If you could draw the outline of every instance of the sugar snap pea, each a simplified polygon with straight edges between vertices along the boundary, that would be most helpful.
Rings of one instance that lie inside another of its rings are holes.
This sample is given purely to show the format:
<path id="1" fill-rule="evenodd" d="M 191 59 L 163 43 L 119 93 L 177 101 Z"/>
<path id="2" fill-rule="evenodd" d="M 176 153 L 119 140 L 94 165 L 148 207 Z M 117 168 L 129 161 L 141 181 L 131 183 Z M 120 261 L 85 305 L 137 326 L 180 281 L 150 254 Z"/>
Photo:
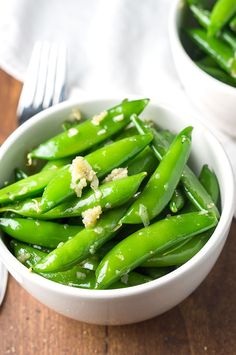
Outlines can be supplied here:
<path id="1" fill-rule="evenodd" d="M 202 233 L 193 237 L 189 240 L 179 243 L 176 245 L 163 252 L 158 253 L 144 262 L 141 266 L 144 267 L 160 267 L 179 266 L 190 260 L 193 256 L 199 252 L 209 239 L 212 233 L 213 232 L 206 232 Z"/>
<path id="2" fill-rule="evenodd" d="M 199 177 L 199 180 L 211 197 L 215 205 L 217 205 L 218 200 L 219 202 L 220 192 L 218 180 L 214 172 L 209 169 L 208 165 L 204 165 L 201 170 Z"/>
<path id="3" fill-rule="evenodd" d="M 93 289 L 95 284 L 95 279 L 94 274 L 92 271 L 84 269 L 77 265 L 72 268 L 63 272 L 51 273 L 44 274 L 38 273 L 45 278 L 55 282 L 70 286 L 82 288 L 86 288 Z M 38 262 L 47 255 L 46 253 L 36 249 L 26 244 L 22 243 L 12 240 L 11 245 L 13 252 L 17 259 L 27 267 L 31 268 Z"/>
<path id="4" fill-rule="evenodd" d="M 153 278 L 153 279 L 157 279 L 169 273 L 173 270 L 173 268 L 167 267 L 157 267 L 153 266 L 155 267 L 139 268 L 138 270 L 144 274 L 145 274 Z"/>
<path id="5" fill-rule="evenodd" d="M 118 105 L 102 113 L 94 118 L 83 122 L 77 126 L 50 139 L 46 142 L 40 145 L 30 153 L 30 157 L 51 160 L 65 157 L 80 153 L 90 148 L 96 144 L 105 140 L 119 131 L 129 123 L 131 114 L 135 113 L 140 114 L 148 103 L 149 99 L 141 99 L 143 100 L 125 101 Z"/>
<path id="6" fill-rule="evenodd" d="M 16 182 L 21 180 L 27 178 L 28 176 L 23 170 L 19 168 L 15 168 L 14 172 L 15 178 L 15 180 Z"/>
<path id="7" fill-rule="evenodd" d="M 149 146 L 148 146 L 134 158 L 128 161 L 125 165 L 127 166 L 129 175 L 133 175 L 141 173 L 143 171 L 147 172 L 148 175 L 152 174 L 156 168 L 158 163 L 158 162 L 153 152 Z"/>
<path id="8" fill-rule="evenodd" d="M 31 197 L 38 196 L 42 192 L 45 187 L 54 176 L 56 171 L 61 168 L 61 165 L 54 164 L 54 166 L 49 169 L 30 176 L 26 178 L 7 186 L 0 189 L 0 204 L 10 203 L 16 201 L 24 199 L 27 197 Z"/>
<path id="9" fill-rule="evenodd" d="M 51 170 L 56 168 L 63 167 L 71 162 L 72 158 L 70 157 L 66 158 L 63 158 L 55 160 L 47 161 L 43 168 L 42 167 L 42 171 L 44 171 Z"/>
<path id="10" fill-rule="evenodd" d="M 138 133 L 135 127 L 129 126 L 127 126 L 120 132 L 114 136 L 111 137 L 106 140 L 105 141 L 98 144 L 92 147 L 93 148 L 89 151 L 92 152 L 103 147 L 113 143 L 119 140 L 133 136 L 138 134 Z"/>
<path id="11" fill-rule="evenodd" d="M 191 137 L 192 127 L 188 127 L 181 131 L 173 142 L 157 168 L 153 174 L 142 192 L 135 202 L 131 206 L 122 220 L 123 223 L 133 224 L 142 223 L 145 217 L 147 223 L 160 213 L 166 206 L 170 200 L 181 176 L 184 167 L 189 157 L 191 145 Z"/>
<path id="12" fill-rule="evenodd" d="M 121 207 L 109 211 L 102 216 L 99 220 L 94 228 L 84 229 L 77 234 L 71 239 L 58 248 L 54 250 L 38 263 L 34 267 L 35 272 L 50 272 L 66 270 L 74 265 L 79 263 L 86 259 L 89 256 L 95 254 L 97 250 L 115 234 L 117 227 L 119 221 L 123 215 L 127 207 Z"/>
<path id="13" fill-rule="evenodd" d="M 224 25 L 228 23 L 228 22 L 233 16 L 236 12 L 236 4 L 235 0 L 217 0 L 212 10 L 210 19 L 211 19 L 208 29 L 208 33 L 210 36 L 214 36 L 221 30 Z"/>
<path id="14" fill-rule="evenodd" d="M 181 180 L 183 184 L 184 190 L 186 194 L 189 199 L 195 206 L 198 210 L 207 210 L 213 212 L 218 219 L 219 219 L 220 215 L 218 210 L 214 202 L 211 197 L 193 172 L 187 165 L 184 170 L 182 175 Z"/>
<path id="15" fill-rule="evenodd" d="M 160 251 L 163 251 L 178 241 L 185 240 L 190 238 L 195 235 L 205 231 L 213 227 L 217 224 L 217 220 L 214 214 L 206 212 L 195 212 L 186 214 L 170 217 L 160 221 L 140 230 L 124 239 L 119 243 L 103 258 L 96 271 L 96 288 L 103 289 L 107 287 L 120 278 L 124 274 L 129 272 L 143 263 L 152 255 Z"/>
<path id="16" fill-rule="evenodd" d="M 236 16 L 234 16 L 230 22 L 230 26 L 231 30 L 235 32 L 236 34 Z"/>
<path id="17" fill-rule="evenodd" d="M 218 219 L 220 217 L 219 212 L 215 204 L 210 195 L 203 186 L 200 182 L 197 177 L 189 167 L 186 164 L 182 172 L 181 181 L 182 185 L 187 197 L 190 201 L 197 209 L 202 210 L 207 210 L 211 211 L 215 214 Z M 167 151 L 170 144 L 166 138 L 159 132 L 152 128 L 153 137 L 152 146 L 154 152 L 159 160 L 162 160 Z M 136 120 L 140 127 L 141 130 L 142 126 L 146 133 L 151 128 L 146 127 L 139 121 L 141 120 Z"/>
<path id="18" fill-rule="evenodd" d="M 196 64 L 204 71 L 216 79 L 226 84 L 236 87 L 236 79 L 230 76 L 225 72 L 219 68 L 214 66 L 210 66 L 205 64 L 201 61 L 197 61 Z"/>
<path id="19" fill-rule="evenodd" d="M 185 200 L 183 195 L 180 189 L 176 188 L 174 192 L 169 204 L 169 207 L 172 213 L 176 213 L 180 211 L 183 207 L 185 203 Z"/>
<path id="20" fill-rule="evenodd" d="M 153 278 L 148 275 L 144 275 L 134 271 L 127 274 L 124 274 L 121 278 L 121 279 L 117 281 L 108 288 L 111 289 L 115 289 L 128 287 L 135 286 L 146 283 L 153 280 Z"/>
<path id="21" fill-rule="evenodd" d="M 231 48 L 219 38 L 211 37 L 209 38 L 205 30 L 198 28 L 194 28 L 187 31 L 189 35 L 204 52 L 209 55 L 217 62 L 219 66 L 233 77 L 236 78 L 236 59 L 234 56 L 234 52 L 232 48 Z"/>
<path id="22" fill-rule="evenodd" d="M 29 243 L 50 248 L 56 248 L 60 242 L 64 242 L 78 233 L 82 228 L 81 226 L 71 226 L 67 224 L 62 224 L 46 221 L 35 220 L 31 219 L 17 218 L 0 218 L 0 228 L 6 233 L 12 237 L 18 240 Z"/>
<path id="23" fill-rule="evenodd" d="M 81 215 L 86 210 L 95 206 L 101 206 L 102 209 L 107 209 L 120 206 L 130 200 L 134 196 L 146 174 L 145 172 L 139 174 L 116 180 L 102 184 L 99 189 L 99 197 L 97 192 L 89 191 L 80 198 L 75 197 L 71 200 L 61 204 L 47 212 L 42 214 L 39 207 L 41 200 L 40 198 L 30 199 L 19 203 L 1 207 L 0 212 L 4 212 L 9 211 L 28 217 L 45 220 L 55 219 L 67 217 L 76 217 Z"/>
<path id="24" fill-rule="evenodd" d="M 130 137 L 134 135 L 137 135 L 138 133 L 138 132 L 135 126 L 129 126 L 127 127 L 123 130 L 116 136 L 114 138 L 115 141 Z"/>
<path id="25" fill-rule="evenodd" d="M 148 134 L 142 136 L 138 135 L 126 138 L 123 139 L 109 145 L 101 148 L 85 156 L 86 161 L 90 164 L 91 168 L 95 171 L 98 178 L 105 176 L 109 172 L 137 154 L 152 141 L 152 134 Z M 71 165 L 67 165 L 57 173 L 45 188 L 40 205 L 41 212 L 46 212 L 72 196 L 75 195 L 75 191 L 71 188 Z"/>
<path id="26" fill-rule="evenodd" d="M 149 132 L 151 132 L 153 136 L 152 149 L 155 153 L 158 159 L 161 160 L 163 156 L 167 153 L 169 146 L 173 141 L 176 136 L 169 131 L 165 130 L 159 132 L 153 128 L 150 128 L 147 121 L 146 124 L 135 115 L 132 115 L 131 119 L 135 125 L 138 130 L 140 134 L 146 134 Z M 169 203 L 169 207 L 172 213 L 176 213 L 182 209 L 185 203 L 185 199 L 183 194 L 180 188 L 176 188 L 173 194 Z"/>

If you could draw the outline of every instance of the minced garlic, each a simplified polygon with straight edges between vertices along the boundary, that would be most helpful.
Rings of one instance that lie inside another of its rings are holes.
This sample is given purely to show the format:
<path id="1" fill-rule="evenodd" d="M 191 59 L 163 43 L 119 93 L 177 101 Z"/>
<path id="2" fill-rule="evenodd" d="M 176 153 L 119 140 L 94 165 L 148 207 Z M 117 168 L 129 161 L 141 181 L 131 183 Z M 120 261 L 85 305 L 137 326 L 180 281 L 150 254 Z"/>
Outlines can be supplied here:
<path id="1" fill-rule="evenodd" d="M 17 258 L 21 263 L 25 263 L 31 256 L 29 253 L 21 249 L 20 250 L 19 254 Z"/>
<path id="2" fill-rule="evenodd" d="M 99 114 L 94 116 L 93 117 L 91 121 L 95 126 L 98 126 L 102 120 L 106 117 L 108 113 L 107 111 L 104 111 Z"/>
<path id="3" fill-rule="evenodd" d="M 81 197 L 83 188 L 87 186 L 87 181 L 91 182 L 90 183 L 91 188 L 95 190 L 98 188 L 99 182 L 95 172 L 93 170 L 89 163 L 83 157 L 79 156 L 73 160 L 70 168 L 71 176 L 71 182 L 70 186 L 75 192 L 78 197 Z"/>
<path id="4" fill-rule="evenodd" d="M 82 119 L 81 110 L 80 112 L 79 108 L 74 108 L 73 110 L 72 108 L 71 114 L 69 116 L 69 120 L 74 121 L 72 120 L 80 121 Z"/>
<path id="5" fill-rule="evenodd" d="M 27 156 L 27 165 L 30 166 L 31 166 L 33 161 L 32 160 L 32 156 L 30 152 Z"/>
<path id="6" fill-rule="evenodd" d="M 102 209 L 100 205 L 96 206 L 83 212 L 82 215 L 82 221 L 85 226 L 85 228 L 90 228 L 94 226 L 102 213 Z"/>
<path id="7" fill-rule="evenodd" d="M 124 119 L 124 115 L 122 114 L 115 116 L 113 119 L 114 122 L 118 122 L 123 120 Z"/>
<path id="8" fill-rule="evenodd" d="M 128 169 L 126 168 L 115 168 L 117 169 L 113 169 L 110 174 L 108 174 L 104 180 L 104 182 L 108 182 L 121 179 L 127 177 L 128 175 Z"/>
<path id="9" fill-rule="evenodd" d="M 107 132 L 106 129 L 102 129 L 98 131 L 97 134 L 98 135 L 102 135 L 106 133 Z"/>
<path id="10" fill-rule="evenodd" d="M 76 128 L 70 128 L 68 131 L 68 137 L 71 137 L 77 135 L 78 131 L 78 129 Z"/>

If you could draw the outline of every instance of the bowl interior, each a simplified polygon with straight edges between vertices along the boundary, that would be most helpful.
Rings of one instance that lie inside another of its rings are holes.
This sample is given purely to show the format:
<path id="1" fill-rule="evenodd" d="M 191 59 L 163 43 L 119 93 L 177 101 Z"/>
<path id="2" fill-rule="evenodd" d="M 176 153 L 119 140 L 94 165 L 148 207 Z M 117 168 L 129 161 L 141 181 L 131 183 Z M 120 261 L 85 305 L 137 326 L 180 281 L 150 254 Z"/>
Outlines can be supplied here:
<path id="1" fill-rule="evenodd" d="M 201 125 L 194 119 L 189 118 L 185 113 L 178 114 L 162 106 L 157 105 L 150 103 L 142 116 L 152 120 L 158 125 L 164 128 L 177 132 L 189 125 L 193 125 L 193 140 L 190 164 L 198 175 L 203 164 L 208 164 L 215 172 L 219 180 L 221 192 L 222 217 L 225 219 L 224 223 L 230 223 L 232 216 L 234 190 L 232 172 L 227 158 L 221 146 L 205 127 Z M 11 177 L 14 167 L 23 166 L 26 160 L 26 154 L 35 146 L 61 131 L 61 123 L 68 118 L 74 108 L 79 107 L 83 115 L 89 117 L 108 108 L 116 104 L 120 100 L 94 100 L 92 101 L 85 101 L 78 104 L 68 103 L 64 103 L 50 109 L 39 114 L 16 130 L 8 139 L 0 149 L 0 169 L 1 171 L 0 184 L 2 184 Z M 4 252 L 7 260 L 6 252 L 10 258 L 12 256 L 4 244 L 3 240 L 0 240 L 0 254 Z M 16 264 L 20 264 L 15 258 L 14 261 Z M 30 278 L 35 275 L 29 275 Z M 157 284 L 160 281 L 156 280 Z"/>

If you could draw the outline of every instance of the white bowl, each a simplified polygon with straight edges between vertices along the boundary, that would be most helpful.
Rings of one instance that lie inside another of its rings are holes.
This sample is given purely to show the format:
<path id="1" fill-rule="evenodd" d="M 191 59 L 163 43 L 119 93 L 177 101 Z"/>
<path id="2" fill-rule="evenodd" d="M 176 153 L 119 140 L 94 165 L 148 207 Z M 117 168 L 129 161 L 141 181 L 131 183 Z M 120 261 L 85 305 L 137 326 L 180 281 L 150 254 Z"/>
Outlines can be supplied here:
<path id="1" fill-rule="evenodd" d="M 181 26 L 183 22 L 183 16 L 186 9 L 186 1 L 182 0 L 174 0 L 169 19 L 169 34 L 172 53 L 178 74 L 187 94 L 192 102 L 199 110 L 203 115 L 204 119 L 207 119 L 217 127 L 228 134 L 236 137 L 236 88 L 230 86 L 212 77 L 199 68 L 193 61 L 186 52 L 181 42 L 179 34 Z"/>
<path id="2" fill-rule="evenodd" d="M 177 113 L 151 102 L 145 112 L 145 116 L 152 119 L 157 123 L 165 128 L 178 131 L 190 124 L 194 126 L 192 155 L 191 160 L 197 174 L 204 163 L 208 163 L 210 167 L 214 169 L 218 177 L 221 191 L 222 214 L 218 225 L 213 235 L 200 252 L 185 264 L 169 274 L 161 278 L 145 284 L 125 289 L 109 290 L 89 290 L 70 287 L 55 283 L 31 272 L 18 261 L 10 252 L 2 240 L 0 238 L 0 258 L 13 276 L 28 292 L 45 305 L 64 315 L 84 322 L 100 324 L 124 324 L 142 321 L 160 314 L 175 306 L 189 295 L 204 279 L 215 263 L 222 249 L 228 234 L 233 214 L 234 190 L 233 174 L 228 159 L 219 143 L 208 130 L 193 119 L 189 120 L 184 113 Z M 33 147 L 56 133 L 60 131 L 61 124 L 69 114 L 73 108 L 79 107 L 86 116 L 90 116 L 116 104 L 118 100 L 90 100 L 76 103 L 66 102 L 40 113 L 17 129 L 0 148 L 0 158 L 1 184 L 11 176 L 14 167 L 23 164 L 25 153 Z"/>

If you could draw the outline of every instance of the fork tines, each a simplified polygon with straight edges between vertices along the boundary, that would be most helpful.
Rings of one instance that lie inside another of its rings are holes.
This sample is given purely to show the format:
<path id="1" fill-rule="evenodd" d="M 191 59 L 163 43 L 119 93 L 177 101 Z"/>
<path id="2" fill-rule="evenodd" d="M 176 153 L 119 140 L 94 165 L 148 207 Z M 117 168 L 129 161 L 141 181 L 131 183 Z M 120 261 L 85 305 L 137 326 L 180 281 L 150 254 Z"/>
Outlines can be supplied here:
<path id="1" fill-rule="evenodd" d="M 64 100 L 65 96 L 66 70 L 66 60 L 67 54 L 65 45 L 61 43 L 57 44 L 58 43 L 41 42 L 37 41 L 35 45 L 30 60 L 17 111 L 19 123 L 20 125 L 35 114 L 47 108 Z"/>

